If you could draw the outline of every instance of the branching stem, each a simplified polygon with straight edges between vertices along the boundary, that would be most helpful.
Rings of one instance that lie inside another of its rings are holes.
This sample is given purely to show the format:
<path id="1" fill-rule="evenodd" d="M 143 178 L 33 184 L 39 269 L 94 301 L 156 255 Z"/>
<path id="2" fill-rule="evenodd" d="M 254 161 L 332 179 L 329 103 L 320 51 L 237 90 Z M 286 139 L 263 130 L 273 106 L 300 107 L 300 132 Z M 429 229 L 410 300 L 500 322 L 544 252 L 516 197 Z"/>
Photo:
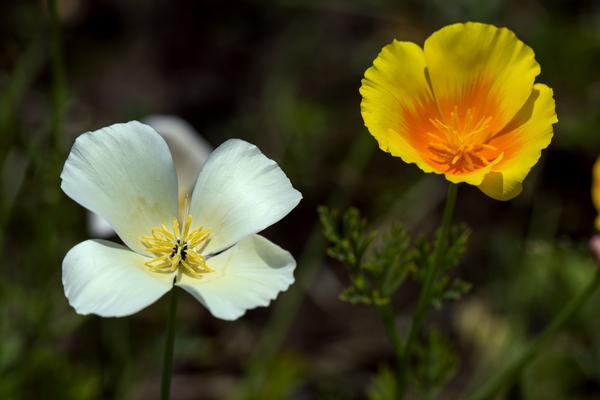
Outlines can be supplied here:
<path id="1" fill-rule="evenodd" d="M 404 347 L 400 354 L 399 369 L 398 374 L 402 374 L 398 379 L 398 398 L 403 398 L 406 388 L 406 372 L 410 358 L 412 354 L 414 344 L 421 330 L 425 318 L 431 304 L 431 298 L 433 294 L 434 284 L 437 277 L 448 246 L 449 233 L 455 207 L 457 194 L 457 185 L 451 183 L 448 189 L 448 193 L 440 227 L 439 235 L 436 240 L 432 262 L 427 264 L 425 279 L 412 320 Z"/>

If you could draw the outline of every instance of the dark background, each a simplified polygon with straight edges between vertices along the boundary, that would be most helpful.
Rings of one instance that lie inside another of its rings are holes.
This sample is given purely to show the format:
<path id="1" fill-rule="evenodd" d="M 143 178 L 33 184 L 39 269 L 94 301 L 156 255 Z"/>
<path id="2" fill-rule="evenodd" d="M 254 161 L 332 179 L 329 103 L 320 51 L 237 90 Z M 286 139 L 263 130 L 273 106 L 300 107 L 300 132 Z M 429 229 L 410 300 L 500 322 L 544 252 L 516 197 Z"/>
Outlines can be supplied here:
<path id="1" fill-rule="evenodd" d="M 348 281 L 343 267 L 324 256 L 324 241 L 317 224 L 317 205 L 357 206 L 382 231 L 392 222 L 402 222 L 414 234 L 430 234 L 439 221 L 445 190 L 445 181 L 378 150 L 360 117 L 360 80 L 382 47 L 394 38 L 422 43 L 432 32 L 449 23 L 472 20 L 507 26 L 534 50 L 543 71 L 538 79 L 554 89 L 559 120 L 552 143 L 525 181 L 523 194 L 509 202 L 494 201 L 468 185 L 460 185 L 456 220 L 468 224 L 473 232 L 467 256 L 454 273 L 475 284 L 470 295 L 431 314 L 428 322 L 449 336 L 462 362 L 441 398 L 458 399 L 509 360 L 590 277 L 594 266 L 586 250 L 596 214 L 590 200 L 591 168 L 600 150 L 600 3 L 593 1 L 388 1 L 246 1 L 242 2 L 162 1 L 92 1 L 60 0 L 57 7 L 63 47 L 58 48 L 46 2 L 4 1 L 0 4 L 0 168 L 2 183 L 0 218 L 0 398 L 119 399 L 157 399 L 167 305 L 166 298 L 133 317 L 117 319 L 78 316 L 68 305 L 61 286 L 61 259 L 71 246 L 87 238 L 85 211 L 60 192 L 59 172 L 74 138 L 82 132 L 158 113 L 184 117 L 213 147 L 234 136 L 253 142 L 279 163 L 305 198 L 298 208 L 264 234 L 294 254 L 298 261 L 297 283 L 268 308 L 255 310 L 236 322 L 218 321 L 190 296 L 180 296 L 173 385 L 173 399 L 212 399 L 231 398 L 365 399 L 380 367 L 393 364 L 391 349 L 374 309 L 342 303 L 337 297 Z M 519 389 L 527 399 L 600 399 L 600 297 L 595 296 L 520 378 Z M 394 300 L 400 326 L 405 327 L 416 300 L 417 286 L 408 284 Z"/>

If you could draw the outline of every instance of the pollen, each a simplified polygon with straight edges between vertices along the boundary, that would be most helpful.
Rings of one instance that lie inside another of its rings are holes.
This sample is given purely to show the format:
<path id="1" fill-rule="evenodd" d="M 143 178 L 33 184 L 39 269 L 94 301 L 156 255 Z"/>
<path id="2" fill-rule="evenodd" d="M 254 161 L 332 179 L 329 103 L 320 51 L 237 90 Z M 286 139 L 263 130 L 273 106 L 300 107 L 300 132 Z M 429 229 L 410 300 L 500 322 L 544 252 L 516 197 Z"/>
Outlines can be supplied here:
<path id="1" fill-rule="evenodd" d="M 178 220 L 174 218 L 172 230 L 169 230 L 165 225 L 151 230 L 151 235 L 141 237 L 141 242 L 147 250 L 155 256 L 144 264 L 149 270 L 155 272 L 173 272 L 179 269 L 182 272 L 193 277 L 200 277 L 202 274 L 214 271 L 206 264 L 206 258 L 200 253 L 209 240 L 209 231 L 202 226 L 190 231 L 192 220 L 192 216 L 188 214 L 182 229 Z"/>
<path id="2" fill-rule="evenodd" d="M 456 106 L 445 121 L 436 118 L 429 119 L 432 129 L 427 134 L 429 141 L 427 148 L 431 155 L 430 160 L 442 167 L 443 172 L 460 173 L 470 172 L 487 166 L 499 157 L 501 152 L 494 146 L 490 142 L 493 136 L 490 126 L 491 117 L 476 117 L 474 111 L 471 107 L 465 112 L 460 112 Z"/>

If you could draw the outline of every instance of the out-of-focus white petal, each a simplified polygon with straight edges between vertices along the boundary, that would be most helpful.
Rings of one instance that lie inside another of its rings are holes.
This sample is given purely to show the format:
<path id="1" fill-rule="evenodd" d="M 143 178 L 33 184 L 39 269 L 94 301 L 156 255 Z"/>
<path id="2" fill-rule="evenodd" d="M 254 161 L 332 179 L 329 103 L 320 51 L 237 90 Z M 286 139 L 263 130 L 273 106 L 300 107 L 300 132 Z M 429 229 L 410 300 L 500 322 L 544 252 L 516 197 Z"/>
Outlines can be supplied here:
<path id="1" fill-rule="evenodd" d="M 201 168 L 204 163 L 208 158 L 212 150 L 212 146 L 202 138 L 188 122 L 176 116 L 168 115 L 153 115 L 144 118 L 142 122 L 146 123 L 155 129 L 166 141 L 173 157 L 175 168 L 177 172 L 180 191 L 184 194 L 191 194 Z"/>
<path id="2" fill-rule="evenodd" d="M 152 228 L 165 224 L 169 224 L 177 217 L 178 205 L 177 178 L 169 150 L 164 140 L 150 127 L 135 121 L 124 124 L 117 124 L 79 136 L 72 148 L 61 175 L 63 191 L 78 203 L 107 220 L 127 246 L 141 254 L 148 254 L 140 241 L 141 236 L 150 234 Z"/>
<path id="3" fill-rule="evenodd" d="M 68 252 L 63 261 L 62 279 L 66 296 L 71 306 L 80 314 L 85 315 L 93 313 L 103 317 L 117 317 L 131 315 L 150 305 L 171 289 L 173 284 L 174 274 L 164 274 L 151 272 L 143 264 L 149 259 L 132 251 L 121 245 L 109 241 L 99 240 L 88 240 L 77 245 Z"/>
<path id="4" fill-rule="evenodd" d="M 212 146 L 198 134 L 190 124 L 177 116 L 156 114 L 146 117 L 141 121 L 156 130 L 165 140 L 171 152 L 178 179 L 180 201 L 181 205 L 185 196 L 190 196 L 196 182 L 200 170 L 203 164 L 208 158 L 212 150 Z M 93 237 L 106 238 L 116 234 L 109 223 L 102 217 L 90 212 L 88 216 L 88 231 Z"/>
<path id="5" fill-rule="evenodd" d="M 259 232 L 284 217 L 298 204 L 302 197 L 301 193 L 294 189 L 286 175 L 274 161 L 266 157 L 256 146 L 239 139 L 230 139 L 218 147 L 211 155 L 203 167 L 194 190 L 190 204 L 189 213 L 193 218 L 193 227 L 202 226 L 210 230 L 210 241 L 203 253 L 207 254 L 227 248 L 247 236 Z"/>
<path id="6" fill-rule="evenodd" d="M 230 249 L 207 260 L 207 264 L 215 271 L 206 274 L 199 278 L 193 278 L 184 274 L 176 284 L 190 293 L 205 306 L 216 317 L 227 320 L 235 320 L 244 314 L 246 310 L 262 306 L 267 306 L 281 291 L 285 291 L 294 281 L 293 273 L 296 263 L 291 254 L 259 235 L 251 235 Z"/>
<path id="7" fill-rule="evenodd" d="M 115 234 L 115 233 L 111 225 L 105 219 L 94 213 L 88 210 L 87 217 L 87 221 L 88 231 L 91 236 L 95 238 L 107 238 Z"/>

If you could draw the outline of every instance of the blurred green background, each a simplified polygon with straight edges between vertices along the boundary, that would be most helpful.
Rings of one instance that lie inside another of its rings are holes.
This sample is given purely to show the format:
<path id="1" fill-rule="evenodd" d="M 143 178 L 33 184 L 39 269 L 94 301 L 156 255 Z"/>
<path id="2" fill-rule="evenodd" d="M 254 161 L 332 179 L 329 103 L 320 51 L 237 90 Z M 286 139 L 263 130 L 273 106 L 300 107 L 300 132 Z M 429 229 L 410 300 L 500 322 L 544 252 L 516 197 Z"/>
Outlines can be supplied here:
<path id="1" fill-rule="evenodd" d="M 173 382 L 173 399 L 363 399 L 383 399 L 372 387 L 379 370 L 393 363 L 393 354 L 374 310 L 337 300 L 347 280 L 344 269 L 323 255 L 325 244 L 318 226 L 316 206 L 357 206 L 377 228 L 401 221 L 412 233 L 430 233 L 439 221 L 446 183 L 378 150 L 361 121 L 358 90 L 363 73 L 383 46 L 394 38 L 422 43 L 433 31 L 451 22 L 474 20 L 507 26 L 533 48 L 543 71 L 538 80 L 554 88 L 559 120 L 552 144 L 526 180 L 523 194 L 507 203 L 492 201 L 473 187 L 460 185 L 456 219 L 474 230 L 467 256 L 456 272 L 475 286 L 464 299 L 431 314 L 428 322 L 450 338 L 462 362 L 440 399 L 457 399 L 507 362 L 590 277 L 595 267 L 586 249 L 596 215 L 590 200 L 591 167 L 600 150 L 600 3 L 596 1 L 363 0 L 199 2 L 185 1 L 57 0 L 55 19 L 44 1 L 1 1 L 0 10 L 0 399 L 157 399 L 168 300 L 164 299 L 130 318 L 116 319 L 78 316 L 68 305 L 61 284 L 61 259 L 73 245 L 88 238 L 85 210 L 61 193 L 59 174 L 73 139 L 82 132 L 158 113 L 184 117 L 213 147 L 233 136 L 253 142 L 280 164 L 304 197 L 303 203 L 265 235 L 293 253 L 298 260 L 297 283 L 268 308 L 255 310 L 236 322 L 218 321 L 190 296 L 180 296 Z M 600 295 L 596 295 L 521 377 L 509 398 L 544 399 L 600 399 Z M 416 287 L 407 287 L 394 301 L 401 327 L 416 302 Z"/>

